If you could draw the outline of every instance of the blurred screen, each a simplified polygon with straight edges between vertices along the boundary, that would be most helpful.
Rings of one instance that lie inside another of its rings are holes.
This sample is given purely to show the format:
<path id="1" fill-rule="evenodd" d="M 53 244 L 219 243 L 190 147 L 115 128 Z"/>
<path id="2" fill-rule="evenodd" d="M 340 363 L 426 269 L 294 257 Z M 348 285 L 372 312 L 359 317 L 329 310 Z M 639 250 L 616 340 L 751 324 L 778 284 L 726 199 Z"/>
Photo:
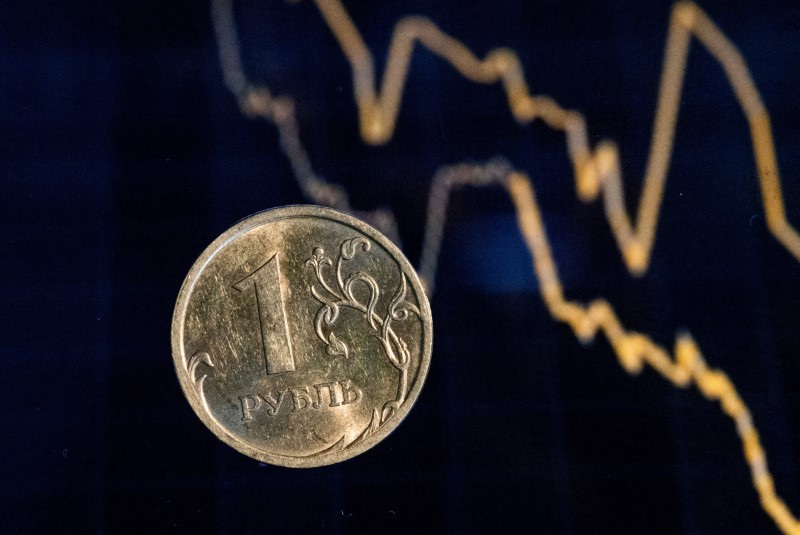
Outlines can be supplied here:
<path id="1" fill-rule="evenodd" d="M 331 532 L 477 532 L 521 530 L 538 533 L 787 533 L 800 529 L 800 383 L 800 262 L 800 151 L 799 120 L 800 7 L 793 2 L 553 2 L 246 2 L 10 2 L 0 7 L 0 110 L 3 186 L 2 345 L 7 384 L 3 390 L 3 509 L 12 532 L 86 531 Z M 170 354 L 170 322 L 180 283 L 203 248 L 241 218 L 270 207 L 311 203 L 345 209 L 387 232 L 426 278 L 434 317 L 434 349 L 427 383 L 409 417 L 380 445 L 342 464 L 302 471 L 259 464 L 218 441 L 194 415 L 179 389 Z M 646 178 L 662 173 L 663 190 L 648 190 Z"/>

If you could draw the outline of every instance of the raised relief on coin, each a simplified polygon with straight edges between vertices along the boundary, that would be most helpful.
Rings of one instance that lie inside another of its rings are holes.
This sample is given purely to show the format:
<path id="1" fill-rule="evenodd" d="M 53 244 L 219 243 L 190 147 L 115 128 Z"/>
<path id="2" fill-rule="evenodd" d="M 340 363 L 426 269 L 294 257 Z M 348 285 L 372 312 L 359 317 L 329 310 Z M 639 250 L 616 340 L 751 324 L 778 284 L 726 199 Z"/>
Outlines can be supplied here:
<path id="1" fill-rule="evenodd" d="M 392 322 L 406 321 L 412 312 L 417 318 L 421 315 L 417 306 L 406 301 L 407 285 L 405 274 L 400 273 L 400 282 L 383 316 L 374 311 L 380 295 L 380 286 L 369 273 L 359 272 L 351 273 L 343 278 L 343 261 L 353 259 L 359 249 L 369 253 L 371 246 L 370 241 L 361 237 L 357 237 L 342 242 L 334 270 L 332 260 L 324 256 L 324 250 L 319 247 L 314 249 L 312 257 L 305 262 L 314 268 L 321 289 L 312 284 L 311 293 L 321 304 L 315 319 L 315 330 L 321 341 L 327 345 L 327 354 L 348 356 L 348 346 L 331 332 L 327 336 L 325 331 L 333 327 L 339 317 L 340 307 L 346 307 L 363 314 L 366 325 L 375 332 L 373 336 L 379 341 L 387 359 L 399 374 L 397 397 L 386 402 L 380 409 L 374 408 L 371 423 L 358 438 L 363 440 L 380 428 L 405 401 L 408 387 L 408 368 L 410 361 L 410 352 L 407 344 L 393 329 Z M 368 290 L 367 302 L 363 304 L 354 294 L 354 287 L 358 284 L 364 285 Z M 323 266 L 329 266 L 335 273 L 335 285 L 326 281 Z"/>
<path id="2" fill-rule="evenodd" d="M 172 332 L 173 354 L 182 389 L 197 415 L 218 437 L 236 449 L 263 462 L 296 467 L 318 466 L 345 460 L 373 446 L 394 429 L 410 410 L 423 384 L 430 360 L 432 325 L 429 305 L 414 270 L 399 250 L 379 232 L 356 219 L 330 209 L 310 206 L 295 206 L 266 211 L 244 220 L 220 236 L 198 259 L 185 280 L 176 305 Z"/>

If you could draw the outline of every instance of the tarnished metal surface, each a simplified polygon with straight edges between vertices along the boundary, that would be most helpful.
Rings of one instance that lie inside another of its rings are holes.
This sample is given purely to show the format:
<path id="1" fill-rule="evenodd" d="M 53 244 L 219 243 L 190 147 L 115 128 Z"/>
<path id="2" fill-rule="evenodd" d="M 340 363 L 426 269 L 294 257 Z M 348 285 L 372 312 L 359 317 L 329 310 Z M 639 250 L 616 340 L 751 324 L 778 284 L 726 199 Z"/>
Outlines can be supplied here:
<path id="1" fill-rule="evenodd" d="M 183 391 L 198 416 L 220 439 L 243 453 L 264 462 L 291 467 L 309 467 L 335 463 L 357 455 L 383 439 L 401 422 L 419 395 L 430 361 L 432 334 L 431 310 L 413 267 L 386 237 L 357 219 L 330 209 L 314 206 L 292 206 L 261 212 L 240 222 L 215 240 L 194 263 L 182 286 L 173 316 L 172 343 L 174 362 Z"/>

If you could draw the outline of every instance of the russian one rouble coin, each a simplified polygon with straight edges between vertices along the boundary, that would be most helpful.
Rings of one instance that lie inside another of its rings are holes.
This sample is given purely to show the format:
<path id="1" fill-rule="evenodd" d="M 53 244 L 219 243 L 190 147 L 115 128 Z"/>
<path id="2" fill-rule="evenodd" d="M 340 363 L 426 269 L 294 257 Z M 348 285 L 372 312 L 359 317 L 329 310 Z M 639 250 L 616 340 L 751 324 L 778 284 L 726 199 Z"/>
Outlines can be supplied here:
<path id="1" fill-rule="evenodd" d="M 432 319 L 429 304 L 414 269 L 396 246 L 372 227 L 346 214 L 316 206 L 290 206 L 257 213 L 227 230 L 204 251 L 189 271 L 178 296 L 172 323 L 172 351 L 178 378 L 187 400 L 202 422 L 220 439 L 242 453 L 266 463 L 294 467 L 313 467 L 339 462 L 359 454 L 381 441 L 404 419 L 420 393 L 429 367 L 432 343 Z"/>

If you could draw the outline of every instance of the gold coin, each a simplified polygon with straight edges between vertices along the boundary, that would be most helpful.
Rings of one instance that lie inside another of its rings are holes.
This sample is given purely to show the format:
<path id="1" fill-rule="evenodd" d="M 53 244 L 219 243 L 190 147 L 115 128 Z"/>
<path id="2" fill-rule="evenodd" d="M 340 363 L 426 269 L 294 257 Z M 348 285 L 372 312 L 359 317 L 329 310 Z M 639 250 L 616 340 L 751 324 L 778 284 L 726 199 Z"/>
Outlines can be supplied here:
<path id="1" fill-rule="evenodd" d="M 313 467 L 339 462 L 364 452 L 386 437 L 408 413 L 421 391 L 429 366 L 432 343 L 432 319 L 429 304 L 413 268 L 396 246 L 372 227 L 346 214 L 316 206 L 291 206 L 261 212 L 238 223 L 215 240 L 194 263 L 180 290 L 172 322 L 172 351 L 177 374 L 185 396 L 200 419 L 217 437 L 242 453 L 266 463 L 292 467 Z"/>

